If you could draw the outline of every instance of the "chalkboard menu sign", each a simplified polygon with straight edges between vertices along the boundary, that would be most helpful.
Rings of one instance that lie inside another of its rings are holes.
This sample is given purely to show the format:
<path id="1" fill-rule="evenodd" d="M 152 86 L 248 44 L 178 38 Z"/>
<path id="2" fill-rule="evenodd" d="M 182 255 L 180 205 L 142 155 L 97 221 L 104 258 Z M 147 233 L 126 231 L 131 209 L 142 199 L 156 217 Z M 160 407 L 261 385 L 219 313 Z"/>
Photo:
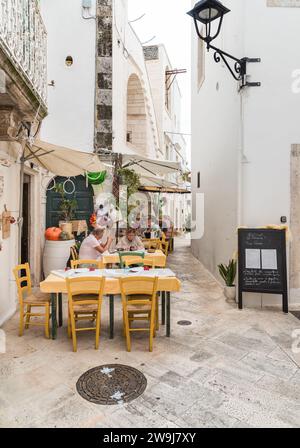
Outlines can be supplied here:
<path id="1" fill-rule="evenodd" d="M 243 309 L 243 293 L 247 292 L 282 295 L 283 299 L 283 311 L 288 314 L 288 297 L 287 274 L 286 241 L 286 230 L 264 229 L 239 229 L 238 235 L 239 253 L 239 308 Z"/>

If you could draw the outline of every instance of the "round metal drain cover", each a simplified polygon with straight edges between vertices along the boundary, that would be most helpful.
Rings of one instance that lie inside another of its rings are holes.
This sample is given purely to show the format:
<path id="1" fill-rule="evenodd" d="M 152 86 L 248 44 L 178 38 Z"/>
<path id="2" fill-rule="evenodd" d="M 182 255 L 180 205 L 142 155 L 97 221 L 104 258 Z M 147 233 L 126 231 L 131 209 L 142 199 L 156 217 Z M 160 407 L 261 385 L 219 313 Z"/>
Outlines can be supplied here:
<path id="1" fill-rule="evenodd" d="M 178 324 L 180 326 L 188 326 L 192 325 L 192 322 L 191 321 L 183 320 L 181 321 L 179 321 Z"/>
<path id="2" fill-rule="evenodd" d="M 141 372 L 134 368 L 123 365 L 104 365 L 90 370 L 83 374 L 79 379 L 76 385 L 78 393 L 85 399 L 90 402 L 100 405 L 116 405 L 130 402 L 142 395 L 147 386 L 147 379 Z"/>

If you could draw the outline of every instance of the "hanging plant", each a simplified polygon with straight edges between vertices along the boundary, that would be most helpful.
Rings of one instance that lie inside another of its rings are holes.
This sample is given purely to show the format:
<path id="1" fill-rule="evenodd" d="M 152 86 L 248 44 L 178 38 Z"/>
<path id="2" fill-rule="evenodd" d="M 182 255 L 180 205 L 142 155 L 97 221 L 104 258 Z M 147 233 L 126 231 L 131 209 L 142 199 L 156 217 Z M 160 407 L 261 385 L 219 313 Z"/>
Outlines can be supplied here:
<path id="1" fill-rule="evenodd" d="M 125 168 L 121 168 L 118 172 L 118 174 L 120 178 L 120 183 L 121 185 L 125 185 L 127 186 L 127 190 L 128 198 L 132 195 L 138 192 L 141 185 L 140 179 L 140 175 L 138 174 L 133 170 Z"/>
<path id="2" fill-rule="evenodd" d="M 88 173 L 86 174 L 89 184 L 94 185 L 102 185 L 105 181 L 107 177 L 107 171 L 102 171 L 104 172 L 92 173 Z"/>
<path id="3" fill-rule="evenodd" d="M 191 172 L 189 171 L 187 171 L 183 173 L 181 177 L 183 182 L 187 183 L 191 183 Z"/>

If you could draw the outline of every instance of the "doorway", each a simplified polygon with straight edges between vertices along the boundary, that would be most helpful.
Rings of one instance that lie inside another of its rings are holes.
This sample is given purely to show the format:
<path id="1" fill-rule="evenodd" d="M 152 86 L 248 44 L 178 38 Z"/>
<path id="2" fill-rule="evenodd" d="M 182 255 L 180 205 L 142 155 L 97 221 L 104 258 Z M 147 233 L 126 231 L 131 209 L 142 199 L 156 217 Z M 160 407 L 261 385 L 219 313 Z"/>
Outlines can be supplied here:
<path id="1" fill-rule="evenodd" d="M 28 174 L 24 174 L 23 189 L 23 222 L 22 231 L 21 254 L 21 260 L 22 264 L 29 263 L 30 259 L 30 221 L 31 199 L 31 178 Z"/>
<path id="2" fill-rule="evenodd" d="M 92 185 L 86 185 L 86 178 L 83 176 L 72 178 L 76 190 L 70 194 L 67 194 L 67 199 L 75 199 L 77 202 L 77 209 L 74 215 L 74 219 L 79 220 L 84 220 L 88 223 L 91 216 L 94 212 L 94 193 Z M 46 227 L 58 227 L 61 216 L 60 208 L 61 196 L 54 188 L 47 191 L 46 221 Z M 63 177 L 56 177 L 55 180 L 56 185 L 62 184 L 68 179 Z"/>

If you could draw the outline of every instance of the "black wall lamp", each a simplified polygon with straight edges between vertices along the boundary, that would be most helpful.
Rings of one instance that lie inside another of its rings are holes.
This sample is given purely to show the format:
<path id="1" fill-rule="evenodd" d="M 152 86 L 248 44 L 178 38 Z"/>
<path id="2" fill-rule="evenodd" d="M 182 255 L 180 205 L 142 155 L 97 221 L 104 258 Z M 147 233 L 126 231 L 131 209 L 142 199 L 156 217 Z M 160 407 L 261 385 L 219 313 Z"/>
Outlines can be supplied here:
<path id="1" fill-rule="evenodd" d="M 224 15 L 231 11 L 217 0 L 200 0 L 188 14 L 193 17 L 197 33 L 200 39 L 206 43 L 208 52 L 211 48 L 214 52 L 214 60 L 218 63 L 222 60 L 225 64 L 236 81 L 240 82 L 240 88 L 249 87 L 256 87 L 261 86 L 261 82 L 248 82 L 247 77 L 247 63 L 256 63 L 261 62 L 261 58 L 248 58 L 246 57 L 239 59 L 212 45 L 211 44 L 212 41 L 217 38 L 220 33 L 223 21 Z M 216 20 L 219 20 L 215 33 L 212 28 L 212 23 Z M 204 28 L 205 34 L 201 34 L 201 30 L 198 22 L 204 24 Z M 235 62 L 232 68 L 229 62 L 229 59 Z"/>

